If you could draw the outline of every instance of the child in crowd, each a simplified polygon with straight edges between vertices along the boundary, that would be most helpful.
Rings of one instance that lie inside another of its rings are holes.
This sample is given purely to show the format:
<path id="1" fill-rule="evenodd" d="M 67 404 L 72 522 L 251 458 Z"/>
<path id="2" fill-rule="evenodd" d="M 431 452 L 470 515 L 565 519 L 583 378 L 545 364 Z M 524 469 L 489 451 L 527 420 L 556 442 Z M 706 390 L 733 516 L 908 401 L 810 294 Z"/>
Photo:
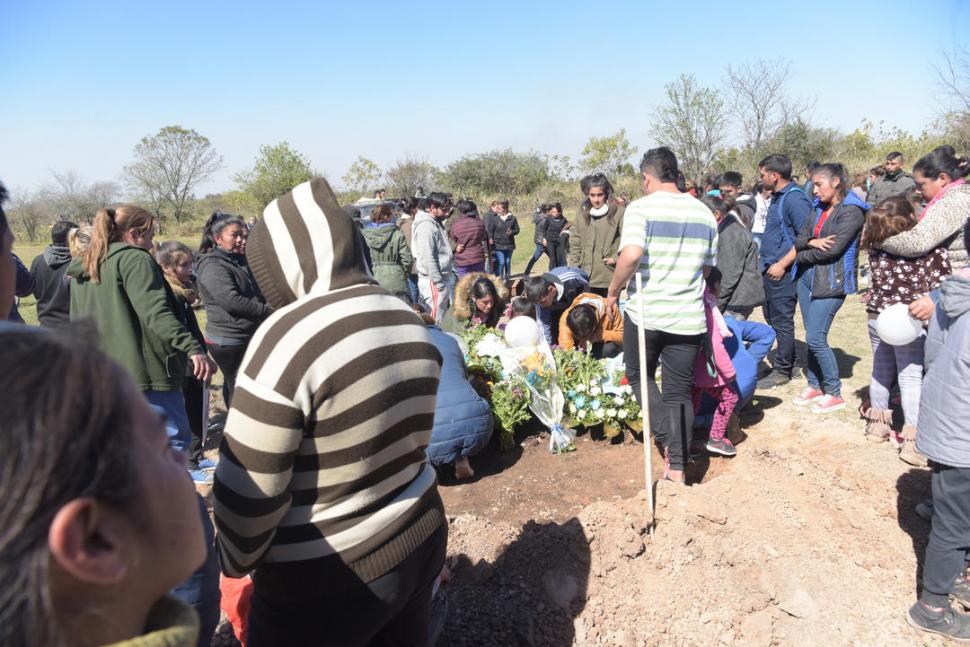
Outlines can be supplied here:
<path id="1" fill-rule="evenodd" d="M 508 315 L 510 319 L 521 316 L 535 318 L 535 307 L 525 296 L 517 296 L 512 299 L 508 308 Z"/>
<path id="2" fill-rule="evenodd" d="M 905 197 L 900 195 L 885 199 L 868 213 L 862 241 L 863 248 L 868 249 L 870 274 L 869 298 L 866 305 L 869 335 L 873 354 L 873 365 L 869 394 L 870 408 L 864 413 L 867 420 L 866 437 L 876 443 L 891 439 L 896 447 L 900 440 L 891 428 L 890 391 L 895 381 L 899 383 L 904 419 L 901 459 L 910 464 L 925 465 L 925 459 L 914 450 L 923 378 L 923 359 L 925 335 L 921 335 L 907 345 L 891 346 L 880 339 L 876 326 L 878 316 L 885 308 L 898 303 L 908 304 L 938 288 L 942 279 L 951 272 L 946 249 L 942 246 L 921 257 L 909 258 L 892 255 L 878 248 L 881 243 L 891 236 L 912 229 L 916 223 L 913 207 Z"/>
<path id="3" fill-rule="evenodd" d="M 614 315 L 606 311 L 606 299 L 594 293 L 582 293 L 575 298 L 570 306 L 562 315 L 559 328 L 558 343 L 563 349 L 584 348 L 589 342 L 593 356 L 599 358 L 612 358 L 622 352 L 623 334 L 623 318 L 618 308 Z"/>
<path id="4" fill-rule="evenodd" d="M 543 239 L 543 230 L 545 221 L 550 205 L 543 203 L 537 207 L 532 219 L 534 227 L 534 242 L 535 248 L 532 256 L 527 264 L 524 274 L 529 276 L 535 264 L 546 252 L 546 248 Z"/>
<path id="5" fill-rule="evenodd" d="M 199 301 L 193 273 L 194 254 L 186 245 L 177 241 L 167 241 L 156 245 L 155 257 L 163 272 L 164 277 L 175 296 L 177 304 L 181 310 L 179 318 L 185 321 L 187 329 L 200 344 L 204 344 L 205 340 L 198 323 L 193 307 Z M 192 439 L 187 453 L 188 467 L 194 481 L 200 484 L 211 484 L 213 480 L 211 472 L 215 467 L 215 462 L 203 456 L 204 413 L 208 408 L 206 384 L 192 376 L 187 374 L 182 390 L 192 434 Z"/>
<path id="6" fill-rule="evenodd" d="M 693 400 L 695 413 L 700 409 L 702 396 L 706 395 L 715 401 L 716 407 L 706 448 L 709 452 L 731 457 L 737 454 L 736 449 L 726 435 L 727 428 L 739 399 L 738 394 L 734 387 L 736 372 L 724 344 L 724 338 L 733 336 L 717 309 L 717 299 L 711 287 L 720 282 L 720 272 L 713 267 L 708 277 L 704 294 L 705 312 L 707 323 L 707 341 L 703 346 L 695 361 L 694 374 Z"/>
<path id="7" fill-rule="evenodd" d="M 549 270 L 566 265 L 566 253 L 561 236 L 565 229 L 570 226 L 563 212 L 562 206 L 559 202 L 548 205 L 546 218 L 537 225 L 537 229 L 542 236 L 542 242 L 546 253 L 549 257 Z"/>

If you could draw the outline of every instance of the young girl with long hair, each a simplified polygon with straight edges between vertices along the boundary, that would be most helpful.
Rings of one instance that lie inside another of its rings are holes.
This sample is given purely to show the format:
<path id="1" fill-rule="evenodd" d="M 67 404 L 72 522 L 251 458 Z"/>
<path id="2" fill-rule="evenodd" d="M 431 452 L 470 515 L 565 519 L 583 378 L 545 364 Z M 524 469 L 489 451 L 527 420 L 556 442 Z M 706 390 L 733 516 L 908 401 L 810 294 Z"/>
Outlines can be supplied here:
<path id="1" fill-rule="evenodd" d="M 894 196 L 884 200 L 868 213 L 861 246 L 868 250 L 870 274 L 869 298 L 866 305 L 869 335 L 873 354 L 873 365 L 869 393 L 870 408 L 864 414 L 867 419 L 866 437 L 879 443 L 891 438 L 898 447 L 899 437 L 891 428 L 890 391 L 894 382 L 899 384 L 904 420 L 902 435 L 905 451 L 900 457 L 907 461 L 925 462 L 914 451 L 923 376 L 923 358 L 925 335 L 921 335 L 907 345 L 894 346 L 881 341 L 876 328 L 877 317 L 885 308 L 898 303 L 910 304 L 938 288 L 943 278 L 951 273 L 947 250 L 942 245 L 924 256 L 910 258 L 894 255 L 880 249 L 880 244 L 891 237 L 911 229 L 917 224 L 912 204 L 903 196 Z"/>

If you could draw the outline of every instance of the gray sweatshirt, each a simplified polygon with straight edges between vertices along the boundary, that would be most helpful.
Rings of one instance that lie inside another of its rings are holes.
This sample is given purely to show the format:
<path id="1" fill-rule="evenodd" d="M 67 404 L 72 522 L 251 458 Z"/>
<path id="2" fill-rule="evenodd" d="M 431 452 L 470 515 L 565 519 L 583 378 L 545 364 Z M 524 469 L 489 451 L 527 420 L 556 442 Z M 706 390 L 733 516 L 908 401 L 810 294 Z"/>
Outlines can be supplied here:
<path id="1" fill-rule="evenodd" d="M 415 271 L 419 279 L 429 280 L 438 287 L 443 289 L 452 281 L 453 273 L 453 254 L 443 227 L 429 213 L 419 210 L 414 219 L 412 227 L 411 252 L 413 256 Z"/>

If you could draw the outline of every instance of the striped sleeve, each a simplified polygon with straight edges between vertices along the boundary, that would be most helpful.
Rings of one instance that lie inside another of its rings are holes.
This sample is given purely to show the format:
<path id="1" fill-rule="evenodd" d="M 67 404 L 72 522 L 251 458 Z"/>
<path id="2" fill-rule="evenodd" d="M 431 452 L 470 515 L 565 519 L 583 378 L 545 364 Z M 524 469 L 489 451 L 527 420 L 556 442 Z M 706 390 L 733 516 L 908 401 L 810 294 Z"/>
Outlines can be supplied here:
<path id="1" fill-rule="evenodd" d="M 273 389 L 248 376 L 244 367 L 239 374 L 221 448 L 214 489 L 214 508 L 216 523 L 219 529 L 219 548 L 223 571 L 238 578 L 253 569 L 270 547 L 281 521 L 289 510 L 292 503 L 289 487 L 293 474 L 293 463 L 302 441 L 304 425 L 303 412 L 292 401 L 281 396 Z"/>
<path id="2" fill-rule="evenodd" d="M 643 204 L 639 201 L 633 201 L 627 208 L 624 215 L 619 248 L 621 250 L 628 246 L 635 245 L 641 248 L 645 247 L 646 241 L 646 214 Z"/>

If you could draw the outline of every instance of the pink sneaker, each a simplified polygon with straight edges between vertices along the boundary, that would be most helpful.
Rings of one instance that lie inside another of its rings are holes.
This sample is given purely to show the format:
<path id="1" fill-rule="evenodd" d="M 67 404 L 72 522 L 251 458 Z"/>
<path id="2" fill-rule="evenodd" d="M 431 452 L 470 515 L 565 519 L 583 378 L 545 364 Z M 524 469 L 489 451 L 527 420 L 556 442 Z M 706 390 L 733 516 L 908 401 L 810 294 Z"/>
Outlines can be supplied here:
<path id="1" fill-rule="evenodd" d="M 821 391 L 809 386 L 803 389 L 793 400 L 793 404 L 797 406 L 805 406 L 811 404 L 824 397 L 824 393 Z"/>
<path id="2" fill-rule="evenodd" d="M 841 397 L 829 395 L 824 395 L 816 400 L 811 408 L 811 412 L 815 414 L 828 414 L 845 408 L 846 404 L 844 400 Z"/>

